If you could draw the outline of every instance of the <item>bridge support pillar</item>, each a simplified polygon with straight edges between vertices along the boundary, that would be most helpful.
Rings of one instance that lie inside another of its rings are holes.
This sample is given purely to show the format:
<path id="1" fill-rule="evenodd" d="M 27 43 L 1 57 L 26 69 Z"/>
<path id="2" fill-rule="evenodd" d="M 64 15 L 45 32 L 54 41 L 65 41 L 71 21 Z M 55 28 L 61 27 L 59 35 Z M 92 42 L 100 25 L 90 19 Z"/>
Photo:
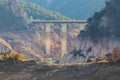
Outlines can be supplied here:
<path id="1" fill-rule="evenodd" d="M 62 34 L 60 35 L 62 35 L 61 42 L 61 63 L 63 58 L 64 55 L 67 51 L 67 42 L 66 33 L 67 29 L 66 31 L 67 24 L 61 24 L 61 30 Z"/>
<path id="2" fill-rule="evenodd" d="M 51 24 L 45 24 L 46 37 L 46 47 L 45 45 L 46 54 L 49 55 L 50 53 L 50 44 L 51 46 L 50 42 L 51 44 L 50 40 L 50 36 L 51 28 Z"/>

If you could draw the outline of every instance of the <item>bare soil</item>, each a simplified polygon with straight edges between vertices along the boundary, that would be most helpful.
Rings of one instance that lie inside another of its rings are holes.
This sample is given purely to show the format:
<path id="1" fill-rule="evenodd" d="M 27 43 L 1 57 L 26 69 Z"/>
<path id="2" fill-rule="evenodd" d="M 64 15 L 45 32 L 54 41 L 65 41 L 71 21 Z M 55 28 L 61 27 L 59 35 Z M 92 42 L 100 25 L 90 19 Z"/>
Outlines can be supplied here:
<path id="1" fill-rule="evenodd" d="M 52 65 L 48 65 L 41 63 L 36 63 L 33 61 L 27 61 L 25 62 L 20 62 L 12 63 L 4 62 L 0 62 L 0 80 L 120 80 L 120 64 L 101 63 L 92 63 L 76 64 L 70 64 Z"/>

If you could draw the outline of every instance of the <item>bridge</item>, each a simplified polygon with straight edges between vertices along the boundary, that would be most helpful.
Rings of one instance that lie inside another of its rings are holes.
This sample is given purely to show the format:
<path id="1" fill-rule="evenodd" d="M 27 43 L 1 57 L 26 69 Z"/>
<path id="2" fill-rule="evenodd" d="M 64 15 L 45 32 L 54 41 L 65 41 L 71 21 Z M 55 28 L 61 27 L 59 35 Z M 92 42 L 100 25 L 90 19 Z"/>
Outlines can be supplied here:
<path id="1" fill-rule="evenodd" d="M 85 20 L 34 20 L 31 22 L 36 24 L 39 23 L 37 24 L 42 23 L 87 23 L 87 21 Z"/>
<path id="2" fill-rule="evenodd" d="M 61 42 L 61 61 L 65 53 L 67 53 L 67 43 L 66 34 L 67 28 L 67 24 L 74 24 L 72 23 L 77 24 L 79 24 L 80 27 L 84 27 L 87 23 L 87 21 L 85 20 L 33 20 L 35 21 L 31 21 L 31 23 L 36 25 L 43 24 L 44 24 L 46 35 L 46 45 L 45 50 L 46 48 L 46 54 L 48 54 L 49 56 L 50 52 L 50 42 L 51 44 L 50 40 L 50 36 L 51 28 L 53 25 L 54 24 L 60 24 L 61 28 L 62 37 Z"/>

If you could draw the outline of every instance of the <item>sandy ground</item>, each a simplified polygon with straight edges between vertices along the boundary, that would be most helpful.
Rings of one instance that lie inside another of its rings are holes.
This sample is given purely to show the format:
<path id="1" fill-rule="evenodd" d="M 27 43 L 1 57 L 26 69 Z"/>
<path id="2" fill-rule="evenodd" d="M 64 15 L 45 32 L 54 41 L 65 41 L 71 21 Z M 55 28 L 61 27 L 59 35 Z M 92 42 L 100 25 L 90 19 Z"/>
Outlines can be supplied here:
<path id="1" fill-rule="evenodd" d="M 120 80 L 120 64 L 101 63 L 78 64 L 72 64 L 56 65 L 48 65 L 40 63 L 39 64 L 34 62 L 35 61 L 29 61 L 27 62 L 23 62 L 11 63 L 1 62 L 0 65 L 0 80 Z"/>

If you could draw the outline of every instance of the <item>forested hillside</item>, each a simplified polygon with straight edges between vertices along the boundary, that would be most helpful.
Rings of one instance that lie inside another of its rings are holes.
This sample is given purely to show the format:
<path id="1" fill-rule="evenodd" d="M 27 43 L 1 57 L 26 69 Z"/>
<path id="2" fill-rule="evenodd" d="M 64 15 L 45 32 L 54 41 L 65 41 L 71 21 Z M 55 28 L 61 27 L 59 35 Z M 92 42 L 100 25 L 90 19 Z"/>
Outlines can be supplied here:
<path id="1" fill-rule="evenodd" d="M 64 20 L 71 19 L 65 16 L 60 14 L 60 13 L 50 10 L 48 10 L 44 8 L 39 5 L 33 3 L 29 3 L 21 2 L 21 5 L 24 11 L 27 12 L 29 18 L 37 19 L 44 20 Z"/>
<path id="2" fill-rule="evenodd" d="M 95 13 L 93 12 L 99 11 L 105 7 L 104 4 L 104 0 L 73 0 L 75 1 L 71 0 L 19 0 L 22 1 L 33 2 L 38 4 L 44 7 L 45 8 L 55 11 L 56 11 L 69 17 L 77 19 L 86 19 L 93 15 Z"/>

